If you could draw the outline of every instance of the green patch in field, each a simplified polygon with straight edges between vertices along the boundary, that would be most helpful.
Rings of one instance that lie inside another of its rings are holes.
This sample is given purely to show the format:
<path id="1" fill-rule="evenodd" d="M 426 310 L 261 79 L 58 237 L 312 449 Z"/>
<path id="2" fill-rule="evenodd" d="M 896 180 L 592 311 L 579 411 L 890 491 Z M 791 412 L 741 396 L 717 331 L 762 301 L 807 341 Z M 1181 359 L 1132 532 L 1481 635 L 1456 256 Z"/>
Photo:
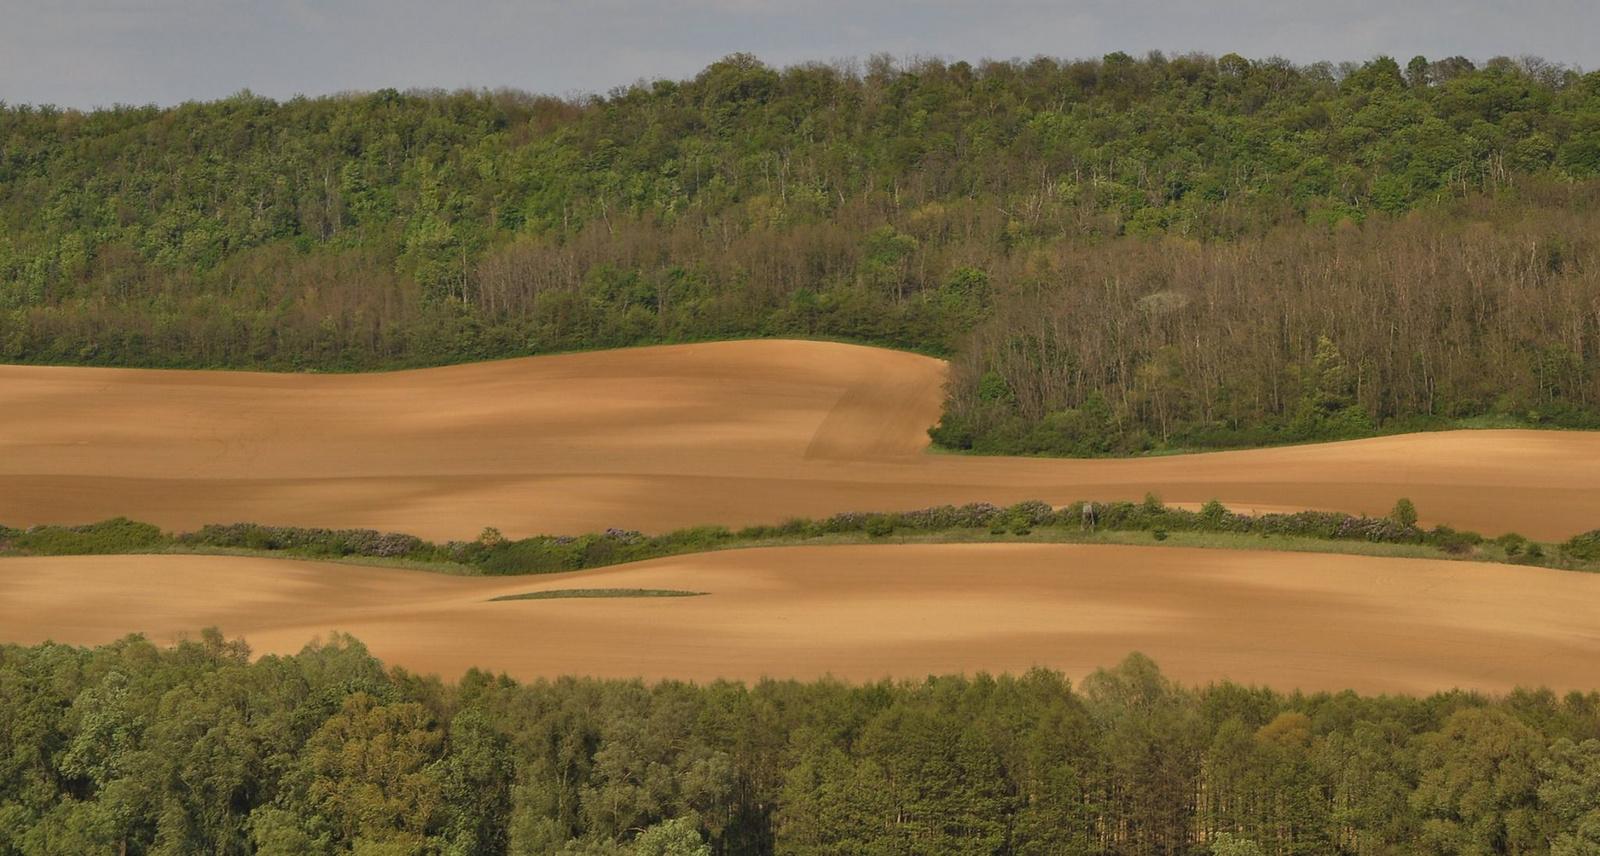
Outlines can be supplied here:
<path id="1" fill-rule="evenodd" d="M 576 598 L 666 598 L 703 596 L 710 593 L 705 592 L 678 590 L 613 588 L 600 588 L 598 589 L 559 589 L 500 596 L 491 598 L 490 602 L 503 601 Z"/>

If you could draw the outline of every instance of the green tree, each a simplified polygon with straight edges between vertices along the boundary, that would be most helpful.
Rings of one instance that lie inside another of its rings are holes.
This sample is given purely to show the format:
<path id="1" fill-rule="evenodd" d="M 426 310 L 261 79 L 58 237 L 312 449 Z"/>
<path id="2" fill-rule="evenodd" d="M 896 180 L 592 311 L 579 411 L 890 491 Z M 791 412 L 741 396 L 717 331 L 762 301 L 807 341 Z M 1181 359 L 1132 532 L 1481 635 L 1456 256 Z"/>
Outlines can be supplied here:
<path id="1" fill-rule="evenodd" d="M 1416 88 L 1429 86 L 1432 82 L 1431 66 L 1425 57 L 1419 55 L 1412 58 L 1407 65 L 1406 74 L 1406 81 L 1409 86 Z"/>
<path id="2" fill-rule="evenodd" d="M 1214 856 L 1266 856 L 1266 851 L 1254 841 L 1246 838 L 1237 838 L 1230 833 L 1225 832 L 1216 834 L 1210 845 L 1210 853 Z"/>
<path id="3" fill-rule="evenodd" d="M 1148 656 L 1132 653 L 1115 668 L 1098 670 L 1085 679 L 1082 686 L 1087 708 L 1100 728 L 1099 752 L 1106 766 L 1100 786 L 1107 791 L 1106 811 L 1118 817 L 1129 849 L 1139 852 L 1176 852 L 1190 830 L 1195 807 L 1186 795 L 1192 793 L 1202 765 L 1198 730 L 1194 727 L 1193 710 L 1185 707 L 1177 690 Z"/>
<path id="4" fill-rule="evenodd" d="M 1595 856 L 1600 853 L 1600 740 L 1590 739 L 1578 744 L 1564 738 L 1555 742 L 1540 768 L 1545 780 L 1537 787 L 1540 806 L 1551 813 L 1555 832 L 1550 849 L 1552 856 Z"/>
<path id="5" fill-rule="evenodd" d="M 496 856 L 507 853 L 509 846 L 508 832 L 513 805 L 513 789 L 516 771 L 509 741 L 495 729 L 491 713 L 482 707 L 473 706 L 455 715 L 450 725 L 444 760 L 440 763 L 441 796 L 447 816 L 445 837 L 458 852 Z"/>
<path id="6" fill-rule="evenodd" d="M 1439 732 L 1423 736 L 1419 749 L 1419 781 L 1410 801 L 1423 818 L 1421 838 L 1428 845 L 1449 852 L 1491 853 L 1502 852 L 1537 852 L 1546 840 L 1537 805 L 1543 746 L 1532 731 L 1502 711 L 1468 707 L 1451 715 Z"/>
<path id="7" fill-rule="evenodd" d="M 443 810 L 443 790 L 437 765 L 444 740 L 429 714 L 419 703 L 386 704 L 364 692 L 349 695 L 338 710 L 308 739 L 301 769 L 307 810 L 339 841 L 346 842 L 357 851 L 409 853 L 422 851 L 439 828 Z"/>
<path id="8" fill-rule="evenodd" d="M 632 851 L 635 856 L 711 856 L 712 850 L 703 840 L 693 825 L 681 819 L 673 819 L 655 825 L 640 833 L 635 840 Z"/>
<path id="9" fill-rule="evenodd" d="M 866 239 L 864 250 L 863 277 L 869 288 L 884 293 L 892 293 L 896 300 L 904 300 L 910 275 L 909 264 L 918 248 L 918 242 L 914 237 L 900 233 L 891 226 L 883 226 L 869 234 Z"/>

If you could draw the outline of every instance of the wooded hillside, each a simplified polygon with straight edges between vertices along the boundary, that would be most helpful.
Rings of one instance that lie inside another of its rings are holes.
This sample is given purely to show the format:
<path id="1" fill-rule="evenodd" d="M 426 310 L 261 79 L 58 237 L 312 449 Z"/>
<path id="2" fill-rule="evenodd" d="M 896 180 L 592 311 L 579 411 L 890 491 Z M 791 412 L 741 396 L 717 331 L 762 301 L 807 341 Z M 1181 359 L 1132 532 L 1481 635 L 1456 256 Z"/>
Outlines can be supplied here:
<path id="1" fill-rule="evenodd" d="M 1390 426 L 1489 415 L 1530 423 L 1595 424 L 1600 343 L 1595 234 L 1600 196 L 1600 78 L 1533 59 L 1296 66 L 1279 60 L 1109 55 L 1100 60 L 797 66 L 777 71 L 741 54 L 712 65 L 690 82 L 655 81 L 576 101 L 515 93 L 373 93 L 278 103 L 244 93 L 220 102 L 79 112 L 24 105 L 0 108 L 0 359 L 25 362 L 355 370 L 644 343 L 761 335 L 837 337 L 961 356 L 944 443 L 983 450 L 1088 453 L 1353 435 Z"/>

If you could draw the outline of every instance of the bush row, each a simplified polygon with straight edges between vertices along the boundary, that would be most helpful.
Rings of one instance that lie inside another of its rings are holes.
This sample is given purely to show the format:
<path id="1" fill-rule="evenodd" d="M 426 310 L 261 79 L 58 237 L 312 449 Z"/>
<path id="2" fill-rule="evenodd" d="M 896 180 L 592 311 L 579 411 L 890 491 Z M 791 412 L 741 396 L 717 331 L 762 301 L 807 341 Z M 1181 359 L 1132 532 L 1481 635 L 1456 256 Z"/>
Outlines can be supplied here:
<path id="1" fill-rule="evenodd" d="M 22 530 L 0 527 L 0 554 L 62 555 L 146 552 L 166 547 L 244 549 L 315 558 L 354 556 L 463 564 L 490 575 L 534 574 L 578 570 L 764 542 L 798 541 L 840 535 L 866 535 L 871 539 L 966 531 L 994 536 L 1025 536 L 1040 528 L 1097 532 L 1150 532 L 1159 541 L 1176 532 L 1298 537 L 1325 540 L 1427 545 L 1453 555 L 1467 555 L 1492 542 L 1512 562 L 1542 564 L 1549 559 L 1541 545 L 1513 532 L 1494 539 L 1442 525 L 1427 529 L 1417 526 L 1415 506 L 1402 498 L 1389 516 L 1377 518 L 1319 511 L 1252 515 L 1236 513 L 1214 500 L 1195 510 L 1170 507 L 1151 494 L 1141 502 L 1077 502 L 1058 508 L 1042 501 L 1026 501 L 1007 507 L 986 503 L 938 506 L 903 512 L 844 512 L 820 519 L 794 518 L 778 524 L 732 529 L 720 526 L 692 527 L 654 536 L 616 528 L 579 536 L 540 536 L 510 541 L 490 527 L 477 540 L 438 544 L 410 535 L 363 529 L 332 529 L 266 526 L 250 523 L 206 526 L 196 532 L 168 536 L 152 525 L 121 518 L 82 526 L 40 526 Z M 1600 563 L 1600 529 L 1574 537 L 1561 546 L 1561 559 L 1577 564 Z"/>
<path id="2" fill-rule="evenodd" d="M 362 529 L 335 530 L 312 528 L 262 526 L 254 523 L 208 524 L 197 532 L 177 535 L 175 541 L 182 545 L 277 551 L 291 551 L 317 557 L 337 556 L 408 557 L 438 549 L 415 536 Z"/>
<path id="3" fill-rule="evenodd" d="M 156 548 L 170 540 L 157 526 L 119 517 L 110 520 L 75 526 L 37 526 L 26 529 L 11 529 L 0 525 L 0 553 L 17 553 L 39 555 L 89 555 L 133 552 Z"/>

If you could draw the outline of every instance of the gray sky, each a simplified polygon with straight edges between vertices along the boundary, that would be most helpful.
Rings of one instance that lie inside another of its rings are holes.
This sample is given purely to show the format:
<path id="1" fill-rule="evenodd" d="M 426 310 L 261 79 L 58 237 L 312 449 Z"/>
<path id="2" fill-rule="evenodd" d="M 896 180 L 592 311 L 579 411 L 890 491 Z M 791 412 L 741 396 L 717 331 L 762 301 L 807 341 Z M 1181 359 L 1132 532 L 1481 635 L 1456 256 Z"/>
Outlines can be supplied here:
<path id="1" fill-rule="evenodd" d="M 724 54 L 748 50 L 773 65 L 887 54 L 961 59 L 1098 56 L 1111 51 L 1236 52 L 1255 59 L 1278 54 L 1300 62 L 1362 60 L 1384 52 L 1398 58 L 1534 54 L 1590 69 L 1600 66 L 1600 2 L 1591 0 L 985 0 L 431 0 L 0 0 L 0 101 L 86 108 L 117 103 L 170 103 L 221 97 L 245 88 L 276 98 L 391 87 L 510 87 L 556 94 L 602 91 L 643 78 L 686 78 Z"/>

